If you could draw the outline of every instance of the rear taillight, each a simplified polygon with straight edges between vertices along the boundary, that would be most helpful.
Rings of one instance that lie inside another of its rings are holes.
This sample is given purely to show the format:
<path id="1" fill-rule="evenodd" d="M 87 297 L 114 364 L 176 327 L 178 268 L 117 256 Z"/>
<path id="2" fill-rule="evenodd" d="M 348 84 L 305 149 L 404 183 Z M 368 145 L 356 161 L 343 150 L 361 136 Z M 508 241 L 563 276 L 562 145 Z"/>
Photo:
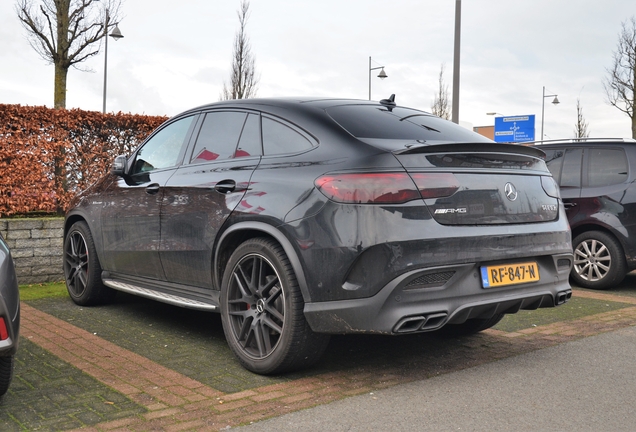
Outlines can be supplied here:
<path id="1" fill-rule="evenodd" d="M 442 173 L 415 173 L 410 175 L 406 173 L 357 173 L 353 174 L 335 174 L 322 176 L 315 181 L 316 187 L 328 198 L 334 201 L 344 203 L 377 204 L 399 204 L 422 198 L 433 198 L 452 195 L 459 187 L 457 180 L 452 174 Z"/>
<path id="2" fill-rule="evenodd" d="M 0 317 L 0 340 L 4 340 L 8 339 L 9 336 L 7 326 L 4 318 L 2 317 Z"/>
<path id="3" fill-rule="evenodd" d="M 453 195 L 458 190 L 460 186 L 459 182 L 455 176 L 451 173 L 412 173 L 410 174 L 424 199 L 445 197 Z"/>
<path id="4" fill-rule="evenodd" d="M 555 198 L 560 198 L 560 194 L 558 186 L 552 177 L 545 176 L 541 176 L 541 183 L 544 190 L 548 196 Z"/>

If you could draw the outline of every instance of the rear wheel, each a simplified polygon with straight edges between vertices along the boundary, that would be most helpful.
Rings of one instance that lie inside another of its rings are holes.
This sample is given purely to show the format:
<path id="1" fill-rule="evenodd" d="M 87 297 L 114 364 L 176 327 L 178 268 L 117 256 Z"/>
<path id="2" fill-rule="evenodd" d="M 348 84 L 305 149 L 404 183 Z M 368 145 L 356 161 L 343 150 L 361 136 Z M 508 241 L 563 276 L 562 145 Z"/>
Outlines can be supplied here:
<path id="1" fill-rule="evenodd" d="M 5 357 L 0 357 L 0 397 L 4 395 L 8 390 L 9 387 L 12 380 L 14 369 L 14 356 L 7 356 Z"/>
<path id="2" fill-rule="evenodd" d="M 221 308 L 223 327 L 229 346 L 245 368 L 258 374 L 275 374 L 307 367 L 317 362 L 327 346 L 329 336 L 313 332 L 305 319 L 303 312 L 304 302 L 289 260 L 280 246 L 271 240 L 260 238 L 254 238 L 246 241 L 237 248 L 230 258 L 223 277 L 221 297 Z"/>
<path id="3" fill-rule="evenodd" d="M 102 304 L 111 300 L 117 292 L 103 285 L 101 278 L 102 269 L 98 259 L 93 239 L 88 225 L 83 221 L 78 221 L 72 225 L 66 236 L 64 244 L 64 270 L 67 288 L 71 298 L 76 304 L 84 306 Z"/>
<path id="4" fill-rule="evenodd" d="M 584 288 L 597 289 L 608 289 L 620 283 L 626 275 L 626 264 L 623 250 L 619 242 L 612 236 L 600 231 L 589 231 L 579 235 L 573 240 L 574 256 L 574 263 L 571 276 L 575 284 Z"/>
<path id="5" fill-rule="evenodd" d="M 485 330 L 494 326 L 501 321 L 506 314 L 497 314 L 492 317 L 485 319 L 470 319 L 461 324 L 448 324 L 438 331 L 445 336 L 464 336 L 473 334 Z"/>

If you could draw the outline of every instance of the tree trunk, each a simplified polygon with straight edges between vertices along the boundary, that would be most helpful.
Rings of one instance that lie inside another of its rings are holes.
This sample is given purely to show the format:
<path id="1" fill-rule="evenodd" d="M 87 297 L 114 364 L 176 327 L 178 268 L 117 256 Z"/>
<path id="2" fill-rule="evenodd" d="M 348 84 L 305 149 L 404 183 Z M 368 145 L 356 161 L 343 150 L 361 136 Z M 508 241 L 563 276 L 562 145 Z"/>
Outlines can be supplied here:
<path id="1" fill-rule="evenodd" d="M 64 65 L 55 64 L 54 91 L 54 108 L 56 109 L 60 108 L 64 109 L 66 106 L 66 90 L 68 69 L 63 66 Z"/>

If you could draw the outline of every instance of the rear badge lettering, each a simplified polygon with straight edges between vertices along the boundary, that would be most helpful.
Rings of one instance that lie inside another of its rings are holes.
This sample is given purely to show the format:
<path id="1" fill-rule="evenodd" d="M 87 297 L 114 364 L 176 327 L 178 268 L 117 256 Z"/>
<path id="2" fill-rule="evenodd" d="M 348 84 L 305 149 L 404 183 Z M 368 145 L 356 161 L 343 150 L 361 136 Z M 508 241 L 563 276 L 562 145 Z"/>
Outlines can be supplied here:
<path id="1" fill-rule="evenodd" d="M 449 209 L 436 209 L 434 213 L 437 214 L 455 214 L 455 213 L 459 214 L 463 214 L 467 213 L 467 209 L 465 208 L 451 208 Z"/>
<path id="2" fill-rule="evenodd" d="M 544 204 L 541 206 L 544 211 L 557 211 L 557 205 L 551 204 Z"/>

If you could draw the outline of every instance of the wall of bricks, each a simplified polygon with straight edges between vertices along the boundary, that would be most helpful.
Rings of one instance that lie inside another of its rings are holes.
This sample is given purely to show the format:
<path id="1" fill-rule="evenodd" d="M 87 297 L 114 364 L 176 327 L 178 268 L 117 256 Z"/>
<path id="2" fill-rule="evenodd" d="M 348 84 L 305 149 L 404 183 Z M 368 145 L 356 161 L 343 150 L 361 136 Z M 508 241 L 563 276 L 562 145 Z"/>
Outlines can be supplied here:
<path id="1" fill-rule="evenodd" d="M 6 241 L 11 251 L 15 265 L 19 285 L 27 284 L 62 281 L 64 279 L 63 272 L 63 218 L 46 218 L 30 219 L 0 219 L 0 233 Z"/>

